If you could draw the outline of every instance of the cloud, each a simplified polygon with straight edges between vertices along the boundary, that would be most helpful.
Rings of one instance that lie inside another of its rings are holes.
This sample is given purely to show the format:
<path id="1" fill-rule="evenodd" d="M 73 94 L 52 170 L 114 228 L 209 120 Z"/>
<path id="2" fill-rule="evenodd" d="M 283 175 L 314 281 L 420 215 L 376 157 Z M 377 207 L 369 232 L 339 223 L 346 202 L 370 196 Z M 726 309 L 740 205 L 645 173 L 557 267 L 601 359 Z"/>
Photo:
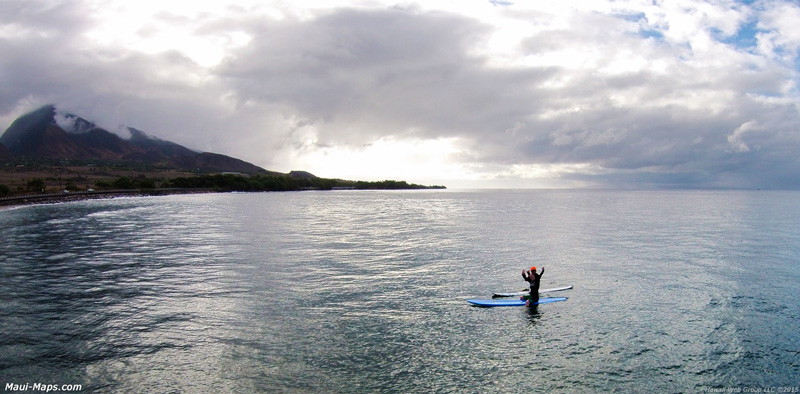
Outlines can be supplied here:
<path id="1" fill-rule="evenodd" d="M 485 33 L 486 27 L 467 19 L 445 14 L 419 14 L 395 10 L 369 11 L 341 10 L 312 20 L 293 23 L 277 22 L 259 26 L 258 31 L 251 31 L 252 45 L 241 49 L 219 67 L 220 75 L 233 90 L 239 103 L 277 103 L 301 114 L 310 122 L 331 125 L 330 131 L 321 130 L 321 137 L 336 142 L 352 142 L 382 134 L 413 133 L 446 133 L 464 129 L 457 125 L 476 112 L 463 112 L 471 104 L 481 111 L 492 102 L 494 84 L 501 75 L 494 76 L 481 69 L 481 60 L 466 55 L 469 45 Z M 351 135 L 342 133 L 340 125 L 350 130 Z M 454 111 L 461 111 L 458 117 L 452 116 Z"/>
<path id="2" fill-rule="evenodd" d="M 795 158 L 800 126 L 797 80 L 800 39 L 792 25 L 800 8 L 793 2 L 686 1 L 672 2 L 605 1 L 544 3 L 492 2 L 429 2 L 403 7 L 370 2 L 368 7 L 345 1 L 335 6 L 308 6 L 305 2 L 236 4 L 213 3 L 211 10 L 148 3 L 141 9 L 129 3 L 97 4 L 90 2 L 1 2 L 0 16 L 0 123 L 6 124 L 36 104 L 53 103 L 112 128 L 120 122 L 195 148 L 233 155 L 277 171 L 301 164 L 313 172 L 335 167 L 354 172 L 339 176 L 371 177 L 366 168 L 404 170 L 396 161 L 415 157 L 413 149 L 434 156 L 436 151 L 419 147 L 445 146 L 447 160 L 420 160 L 440 168 L 439 177 L 458 177 L 507 183 L 538 178 L 548 185 L 606 185 L 630 187 L 800 187 L 800 166 Z M 360 176 L 356 165 L 326 165 L 347 156 L 370 161 Z M 423 174 L 419 166 L 407 166 L 409 173 Z M 393 147 L 406 154 L 383 154 Z M 438 169 L 430 168 L 425 176 L 435 177 Z M 396 163 L 382 165 L 381 157 Z"/>
<path id="3" fill-rule="evenodd" d="M 749 152 L 750 148 L 743 140 L 744 133 L 751 131 L 757 127 L 757 122 L 753 121 L 748 121 L 740 126 L 729 135 L 727 139 L 730 145 L 730 150 L 734 152 Z"/>

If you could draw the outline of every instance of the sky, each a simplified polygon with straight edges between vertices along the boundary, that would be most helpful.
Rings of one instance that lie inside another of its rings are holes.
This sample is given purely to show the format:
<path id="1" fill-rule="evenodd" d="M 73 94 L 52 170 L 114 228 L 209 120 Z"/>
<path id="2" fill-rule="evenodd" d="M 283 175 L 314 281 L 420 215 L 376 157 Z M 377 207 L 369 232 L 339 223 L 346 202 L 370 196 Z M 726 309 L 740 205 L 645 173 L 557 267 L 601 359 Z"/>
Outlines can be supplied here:
<path id="1" fill-rule="evenodd" d="M 364 0 L 216 1 L 0 0 L 0 132 L 19 116 L 48 103 L 114 131 L 122 124 L 197 150 L 231 155 L 273 171 L 305 170 L 322 177 L 364 180 L 394 179 L 459 188 L 689 188 L 800 189 L 800 5 L 797 1 L 601 0 L 382 1 Z"/>

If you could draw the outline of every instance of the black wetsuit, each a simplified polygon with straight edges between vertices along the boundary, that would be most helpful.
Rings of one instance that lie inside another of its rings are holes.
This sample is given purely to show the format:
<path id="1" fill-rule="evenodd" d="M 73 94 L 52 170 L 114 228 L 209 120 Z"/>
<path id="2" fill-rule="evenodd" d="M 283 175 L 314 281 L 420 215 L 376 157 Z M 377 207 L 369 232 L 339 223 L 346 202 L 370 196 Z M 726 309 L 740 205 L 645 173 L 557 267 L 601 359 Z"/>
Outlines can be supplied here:
<path id="1" fill-rule="evenodd" d="M 539 298 L 539 292 L 541 276 L 543 275 L 544 271 L 543 269 L 541 274 L 538 274 L 534 271 L 530 271 L 530 275 L 527 276 L 523 274 L 523 278 L 530 283 L 530 293 L 529 297 L 530 303 L 534 303 L 538 302 Z"/>

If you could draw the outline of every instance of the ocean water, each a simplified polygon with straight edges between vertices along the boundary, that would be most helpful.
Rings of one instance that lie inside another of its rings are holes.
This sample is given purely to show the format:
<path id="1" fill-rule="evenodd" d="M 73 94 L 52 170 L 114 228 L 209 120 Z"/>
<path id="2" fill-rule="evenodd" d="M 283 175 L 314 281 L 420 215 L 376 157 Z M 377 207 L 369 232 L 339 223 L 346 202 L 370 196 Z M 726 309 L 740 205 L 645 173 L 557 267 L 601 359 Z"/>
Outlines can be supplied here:
<path id="1" fill-rule="evenodd" d="M 354 191 L 195 195 L 86 201 L 59 205 L 32 206 L 0 211 L 0 384 L 9 392 L 9 384 L 44 384 L 83 392 L 234 393 L 413 393 L 614 392 L 798 392 L 800 377 L 800 192 L 760 191 L 503 191 Z M 467 305 L 466 298 L 489 298 L 493 292 L 523 289 L 521 270 L 532 265 L 546 268 L 541 287 L 575 285 L 573 290 L 551 294 L 569 297 L 568 301 L 529 308 L 480 308 Z"/>

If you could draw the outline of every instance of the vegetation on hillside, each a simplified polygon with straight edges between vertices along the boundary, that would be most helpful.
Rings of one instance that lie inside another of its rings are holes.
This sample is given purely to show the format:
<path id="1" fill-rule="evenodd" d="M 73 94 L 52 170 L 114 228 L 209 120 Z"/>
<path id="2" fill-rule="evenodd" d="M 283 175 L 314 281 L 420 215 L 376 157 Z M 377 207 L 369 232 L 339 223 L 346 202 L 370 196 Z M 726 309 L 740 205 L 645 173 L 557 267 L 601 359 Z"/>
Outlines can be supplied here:
<path id="1" fill-rule="evenodd" d="M 252 175 L 233 173 L 197 173 L 168 171 L 149 167 L 142 167 L 111 162 L 66 160 L 62 161 L 48 160 L 30 160 L 23 162 L 0 162 L 0 197 L 20 196 L 34 194 L 90 191 L 174 189 L 192 189 L 207 191 L 240 191 L 244 192 L 352 189 L 394 190 L 407 189 L 444 189 L 444 186 L 427 186 L 409 183 L 405 181 L 387 180 L 375 182 L 320 178 L 308 173 L 298 171 L 288 174 L 274 172 Z"/>
<path id="2" fill-rule="evenodd" d="M 444 188 L 444 186 L 427 186 L 412 184 L 402 181 L 389 180 L 376 182 L 354 181 L 349 181 L 337 179 L 319 178 L 298 178 L 281 175 L 263 175 L 245 176 L 229 174 L 223 175 L 206 175 L 173 179 L 161 186 L 176 188 L 195 188 L 210 189 L 222 191 L 288 191 L 311 190 L 330 190 L 338 188 L 361 189 L 381 189 L 386 190 Z"/>
<path id="3" fill-rule="evenodd" d="M 415 184 L 410 184 L 404 181 L 389 180 L 373 182 L 320 178 L 299 178 L 283 175 L 266 175 L 246 176 L 231 174 L 216 174 L 214 175 L 203 175 L 170 179 L 153 179 L 142 176 L 134 177 L 122 176 L 111 182 L 99 181 L 94 185 L 97 190 L 165 189 L 200 189 L 218 191 L 240 191 L 244 192 L 277 191 L 325 190 L 342 189 L 369 190 L 435 189 L 444 189 L 444 186 L 426 186 Z M 31 179 L 27 184 L 26 193 L 39 193 L 46 192 L 45 183 L 41 178 Z M 0 183 L 0 197 L 13 195 L 11 188 Z M 68 182 L 64 189 L 71 192 L 80 191 L 78 187 Z"/>

